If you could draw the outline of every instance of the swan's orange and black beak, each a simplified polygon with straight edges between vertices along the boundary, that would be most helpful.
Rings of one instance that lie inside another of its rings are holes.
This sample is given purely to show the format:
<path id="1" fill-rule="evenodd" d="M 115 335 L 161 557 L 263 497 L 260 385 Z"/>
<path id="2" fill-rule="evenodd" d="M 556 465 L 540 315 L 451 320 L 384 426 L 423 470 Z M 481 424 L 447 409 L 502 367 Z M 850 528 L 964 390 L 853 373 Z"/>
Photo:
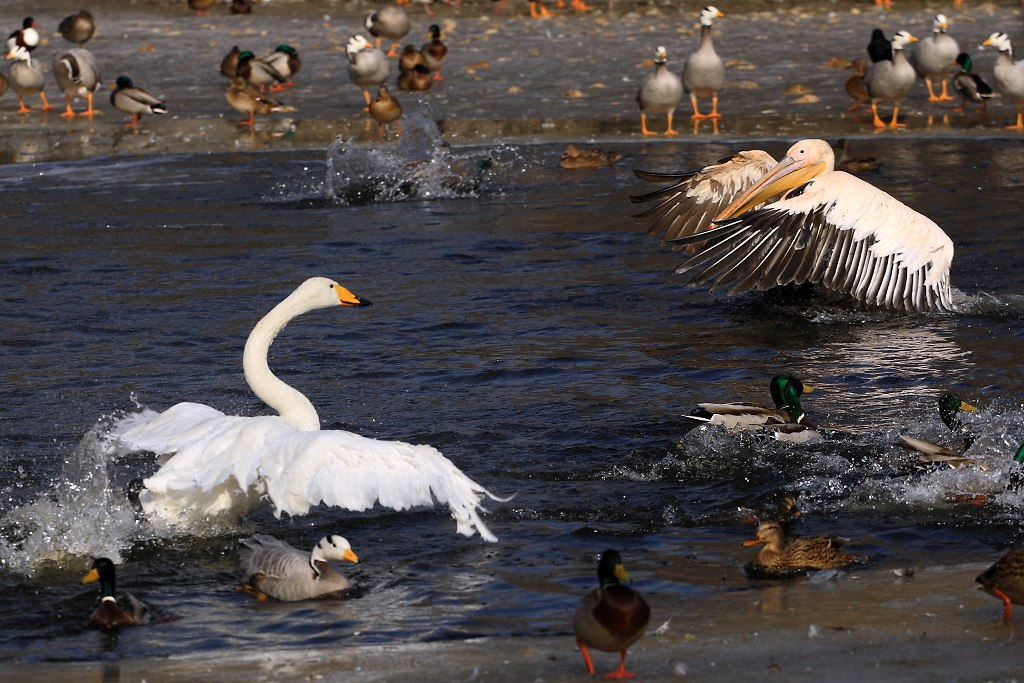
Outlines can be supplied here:
<path id="1" fill-rule="evenodd" d="M 373 305 L 368 299 L 361 299 L 345 288 L 340 285 L 336 285 L 334 287 L 339 299 L 340 305 L 345 306 L 363 307 Z"/>

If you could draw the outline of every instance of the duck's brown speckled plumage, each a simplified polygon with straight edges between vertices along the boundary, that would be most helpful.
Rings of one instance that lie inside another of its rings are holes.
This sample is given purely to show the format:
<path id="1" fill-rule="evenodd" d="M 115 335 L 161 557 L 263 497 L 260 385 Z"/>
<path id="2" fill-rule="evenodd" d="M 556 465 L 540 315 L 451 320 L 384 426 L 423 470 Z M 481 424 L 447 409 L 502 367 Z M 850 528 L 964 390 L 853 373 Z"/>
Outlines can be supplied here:
<path id="1" fill-rule="evenodd" d="M 1003 601 L 1004 605 L 1003 622 L 1007 624 L 1012 618 L 1012 604 L 1024 604 L 1024 548 L 1019 548 L 1010 551 L 1005 554 L 990 567 L 976 578 L 976 582 L 987 592 Z"/>
<path id="2" fill-rule="evenodd" d="M 788 537 L 782 526 L 776 521 L 767 521 L 759 525 L 756 538 L 745 542 L 744 545 L 765 544 L 758 554 L 756 564 L 762 567 L 779 570 L 830 569 L 842 567 L 863 560 L 860 556 L 839 550 L 846 543 L 843 539 L 828 536 L 806 537 Z"/>

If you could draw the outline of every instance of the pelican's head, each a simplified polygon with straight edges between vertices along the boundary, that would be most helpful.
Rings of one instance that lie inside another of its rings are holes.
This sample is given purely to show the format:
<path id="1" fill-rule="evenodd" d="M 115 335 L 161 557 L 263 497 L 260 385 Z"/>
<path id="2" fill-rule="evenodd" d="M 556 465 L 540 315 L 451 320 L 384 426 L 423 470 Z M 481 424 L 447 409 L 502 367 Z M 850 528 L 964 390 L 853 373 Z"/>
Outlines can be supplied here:
<path id="1" fill-rule="evenodd" d="M 656 50 L 655 59 L 655 64 L 663 64 L 667 63 L 667 49 L 663 46 L 658 46 Z"/>
<path id="2" fill-rule="evenodd" d="M 707 6 L 700 12 L 700 22 L 701 26 L 711 27 L 714 19 L 726 16 L 714 6 Z"/>
<path id="3" fill-rule="evenodd" d="M 994 46 L 1001 52 L 1007 52 L 1012 54 L 1012 47 L 1010 39 L 1005 33 L 997 32 L 992 34 L 983 42 L 982 46 Z"/>
<path id="4" fill-rule="evenodd" d="M 918 39 L 906 31 L 898 31 L 892 38 L 891 43 L 893 50 L 901 50 L 908 44 L 912 42 L 917 42 Z"/>
<path id="5" fill-rule="evenodd" d="M 802 185 L 810 180 L 834 170 L 834 154 L 831 147 L 825 140 L 809 139 L 798 142 L 789 149 L 785 157 L 771 170 L 715 218 L 716 222 L 744 213 L 765 201 Z"/>
<path id="6" fill-rule="evenodd" d="M 948 20 L 944 14 L 937 14 L 933 21 L 933 32 L 938 33 L 943 33 L 949 29 Z"/>

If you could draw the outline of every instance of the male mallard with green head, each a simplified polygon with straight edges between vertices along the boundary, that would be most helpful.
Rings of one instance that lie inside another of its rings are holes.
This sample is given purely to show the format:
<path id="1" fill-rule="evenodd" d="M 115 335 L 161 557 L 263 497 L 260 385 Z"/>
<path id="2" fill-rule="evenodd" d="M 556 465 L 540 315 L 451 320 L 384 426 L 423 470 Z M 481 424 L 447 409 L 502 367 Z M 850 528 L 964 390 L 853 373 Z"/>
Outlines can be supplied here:
<path id="1" fill-rule="evenodd" d="M 625 670 L 627 651 L 643 634 L 650 617 L 650 608 L 640 593 L 622 583 L 630 578 L 624 567 L 620 554 L 614 550 L 606 550 L 601 555 L 597 571 L 600 586 L 587 593 L 575 614 L 573 624 L 577 645 L 582 653 L 589 673 L 593 675 L 595 671 L 587 646 L 603 651 L 620 653 L 620 666 L 616 671 L 606 674 L 605 678 L 631 678 L 635 675 Z"/>
<path id="2" fill-rule="evenodd" d="M 764 427 L 773 429 L 779 439 L 804 441 L 817 435 L 814 425 L 807 418 L 800 401 L 801 394 L 813 392 L 813 387 L 787 372 L 773 376 L 770 382 L 770 390 L 775 406 L 771 408 L 747 403 L 701 403 L 686 418 L 723 426 L 728 429 L 741 430 L 757 427 Z"/>
<path id="3" fill-rule="evenodd" d="M 81 582 L 83 584 L 99 581 L 101 592 L 100 603 L 91 614 L 88 621 L 89 625 L 110 630 L 122 626 L 145 624 L 149 622 L 150 618 L 147 607 L 128 592 L 123 595 L 128 606 L 128 610 L 118 603 L 115 592 L 116 580 L 114 564 L 109 558 L 96 558 L 90 571 L 82 577 Z"/>

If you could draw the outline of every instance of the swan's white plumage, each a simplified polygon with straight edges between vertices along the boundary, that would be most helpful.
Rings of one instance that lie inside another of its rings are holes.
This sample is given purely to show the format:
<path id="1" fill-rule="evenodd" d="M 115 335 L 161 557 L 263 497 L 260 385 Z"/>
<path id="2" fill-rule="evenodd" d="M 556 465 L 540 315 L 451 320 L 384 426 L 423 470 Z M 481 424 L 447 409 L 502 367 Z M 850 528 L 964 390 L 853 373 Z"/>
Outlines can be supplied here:
<path id="1" fill-rule="evenodd" d="M 303 515 L 320 503 L 361 512 L 377 504 L 397 510 L 437 503 L 448 504 L 460 534 L 470 536 L 477 532 L 487 541 L 497 540 L 479 517 L 481 497 L 501 500 L 461 472 L 452 462 L 431 446 L 377 440 L 340 430 L 319 430 L 315 411 L 305 397 L 273 376 L 265 362 L 270 343 L 288 320 L 310 309 L 340 305 L 363 305 L 350 293 L 326 278 L 312 278 L 281 303 L 256 326 L 247 343 L 244 361 L 247 379 L 256 394 L 281 414 L 276 416 L 234 417 L 202 404 L 180 403 L 161 413 L 147 411 L 127 417 L 112 427 L 108 439 L 121 450 L 143 450 L 172 455 L 154 475 L 146 479 L 138 500 L 144 511 L 172 524 L 190 526 L 213 516 L 242 514 L 268 498 L 277 514 Z M 330 286 L 339 288 L 333 299 L 322 295 Z"/>

